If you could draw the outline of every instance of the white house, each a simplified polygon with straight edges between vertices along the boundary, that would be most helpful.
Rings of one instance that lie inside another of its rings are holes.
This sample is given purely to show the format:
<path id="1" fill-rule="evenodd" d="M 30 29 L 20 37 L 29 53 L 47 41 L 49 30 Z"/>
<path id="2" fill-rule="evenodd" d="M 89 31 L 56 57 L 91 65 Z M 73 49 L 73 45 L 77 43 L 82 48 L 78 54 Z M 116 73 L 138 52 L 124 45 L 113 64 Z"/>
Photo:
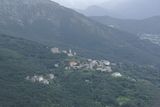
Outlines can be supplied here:
<path id="1" fill-rule="evenodd" d="M 58 48 L 54 47 L 56 48 L 51 48 L 51 52 L 54 54 L 59 54 L 60 52 L 59 48 Z"/>
<path id="2" fill-rule="evenodd" d="M 116 72 L 111 75 L 114 77 L 122 77 L 122 74 L 118 72 Z"/>
<path id="3" fill-rule="evenodd" d="M 109 66 L 111 63 L 109 61 L 105 60 L 101 61 L 105 64 L 103 65 Z"/>

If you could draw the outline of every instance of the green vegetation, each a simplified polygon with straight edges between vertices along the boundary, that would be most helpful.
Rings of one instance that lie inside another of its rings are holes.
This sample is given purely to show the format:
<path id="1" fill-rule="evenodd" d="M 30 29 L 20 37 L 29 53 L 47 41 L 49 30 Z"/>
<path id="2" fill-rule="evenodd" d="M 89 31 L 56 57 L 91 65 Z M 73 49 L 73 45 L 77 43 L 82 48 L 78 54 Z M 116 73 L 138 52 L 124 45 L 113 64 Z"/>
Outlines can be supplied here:
<path id="1" fill-rule="evenodd" d="M 132 72 L 127 73 L 127 70 L 129 70 L 129 67 L 122 70 L 118 65 L 113 70 L 123 73 L 124 77 L 116 78 L 111 76 L 110 73 L 106 73 L 93 71 L 80 71 L 82 70 L 75 71 L 65 70 L 63 66 L 66 60 L 70 59 L 64 54 L 55 54 L 55 55 L 50 52 L 50 47 L 47 47 L 38 43 L 17 38 L 10 37 L 5 35 L 0 35 L 0 87 L 0 106 L 5 107 L 151 107 L 155 98 L 157 98 L 156 94 L 158 91 L 157 87 L 154 86 L 150 80 L 143 78 L 143 79 Z M 25 79 L 27 76 L 40 75 L 45 75 L 51 73 L 55 75 L 55 79 L 51 81 L 49 85 L 42 84 L 37 82 L 32 82 Z M 60 62 L 61 66 L 56 69 L 53 65 Z M 133 78 L 134 78 L 135 76 L 136 82 L 129 78 Z M 81 61 L 81 57 L 77 57 L 76 60 L 80 59 Z"/>
<path id="2" fill-rule="evenodd" d="M 128 64 L 118 64 L 112 68 L 114 69 L 114 70 L 122 73 L 123 74 L 129 75 L 128 76 L 133 78 L 136 79 L 146 80 L 151 82 L 153 84 L 159 87 L 160 87 L 160 83 L 159 85 L 160 79 L 160 73 L 159 69 L 153 66 L 147 65 L 145 65 L 141 66 L 143 65 Z"/>
<path id="3" fill-rule="evenodd" d="M 121 96 L 117 98 L 117 101 L 120 106 L 124 105 L 128 103 L 129 103 L 130 99 L 126 97 L 122 96 Z"/>
<path id="4" fill-rule="evenodd" d="M 0 0 L 0 32 L 14 36 L 12 37 L 5 35 L 0 35 L 0 107 L 153 107 L 159 107 L 159 92 L 160 72 L 154 65 L 159 65 L 160 63 L 159 55 L 160 49 L 158 46 L 151 44 L 145 41 L 141 41 L 134 35 L 111 28 L 95 22 L 80 14 L 79 14 L 72 10 L 68 9 L 48 0 Z M 94 71 L 90 70 L 82 70 L 65 69 L 66 62 L 73 60 L 86 60 L 86 57 L 89 58 L 104 59 L 108 59 L 117 63 L 118 64 L 113 66 L 113 72 L 121 73 L 124 76 L 116 77 L 112 76 L 112 73 Z M 50 49 L 56 46 L 66 49 L 74 49 L 81 55 L 85 57 L 74 57 L 70 58 L 65 54 L 53 54 Z M 47 78 L 50 73 L 53 78 L 45 81 L 43 77 Z M 15 37 L 20 37 L 29 39 L 27 40 Z M 54 66 L 59 63 L 58 67 Z"/>
<path id="5" fill-rule="evenodd" d="M 33 1 L 27 0 L 0 0 L 1 4 L 0 5 L 0 32 L 13 36 L 17 37 L 21 37 L 26 39 L 35 41 L 47 45 L 65 48 L 70 48 L 74 49 L 79 53 L 84 56 L 89 57 L 104 58 L 118 62 L 127 62 L 125 63 L 131 62 L 137 64 L 141 64 L 160 65 L 160 47 L 152 44 L 145 41 L 141 41 L 136 35 L 132 34 L 112 28 L 96 22 L 72 10 L 59 5 L 56 3 L 49 0 L 31 0 Z M 136 24 L 136 28 L 138 28 Z"/>

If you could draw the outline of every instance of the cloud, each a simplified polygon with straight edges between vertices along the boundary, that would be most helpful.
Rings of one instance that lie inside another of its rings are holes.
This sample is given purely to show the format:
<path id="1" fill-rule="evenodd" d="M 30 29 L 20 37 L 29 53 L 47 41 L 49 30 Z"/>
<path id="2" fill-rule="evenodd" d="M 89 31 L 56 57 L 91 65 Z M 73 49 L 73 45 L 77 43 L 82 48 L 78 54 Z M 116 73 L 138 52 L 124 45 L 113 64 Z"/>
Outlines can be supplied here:
<path id="1" fill-rule="evenodd" d="M 82 9 L 87 7 L 91 5 L 96 5 L 107 6 L 105 7 L 112 9 L 110 8 L 114 8 L 118 6 L 122 6 L 126 4 L 139 4 L 137 5 L 141 4 L 144 5 L 148 3 L 151 3 L 151 5 L 155 3 L 160 4 L 160 1 L 158 0 L 51 0 L 61 4 L 62 5 L 67 6 L 65 7 L 76 8 L 80 8 Z"/>
<path id="2" fill-rule="evenodd" d="M 114 16 L 122 18 L 142 18 L 156 15 L 160 15 L 159 12 L 160 8 L 159 3 L 160 5 L 160 0 L 52 0 L 59 3 L 61 3 L 60 4 L 70 8 L 78 9 L 82 9 L 83 10 L 90 6 L 96 5 L 104 8 L 106 11 L 111 13 L 111 16 Z M 114 15 L 115 14 L 117 15 Z"/>
<path id="3" fill-rule="evenodd" d="M 76 8 L 85 8 L 91 5 L 95 5 L 100 4 L 104 2 L 110 1 L 112 0 L 52 0 L 59 3 L 67 7 Z"/>
<path id="4" fill-rule="evenodd" d="M 98 4 L 101 6 L 108 9 L 112 9 L 116 8 L 120 6 L 125 6 L 123 5 L 128 4 L 134 1 L 137 1 L 135 0 L 109 0 L 107 1 L 102 2 L 104 3 Z"/>
<path id="5" fill-rule="evenodd" d="M 158 0 L 114 0 L 116 2 L 113 2 L 113 0 L 108 2 L 102 4 L 101 6 L 107 9 L 108 10 L 109 10 L 112 15 L 112 16 L 122 18 L 135 18 L 140 19 L 138 18 L 142 19 L 148 17 L 159 15 L 160 15 L 159 11 L 160 9 L 160 5 L 159 7 L 160 1 Z"/>

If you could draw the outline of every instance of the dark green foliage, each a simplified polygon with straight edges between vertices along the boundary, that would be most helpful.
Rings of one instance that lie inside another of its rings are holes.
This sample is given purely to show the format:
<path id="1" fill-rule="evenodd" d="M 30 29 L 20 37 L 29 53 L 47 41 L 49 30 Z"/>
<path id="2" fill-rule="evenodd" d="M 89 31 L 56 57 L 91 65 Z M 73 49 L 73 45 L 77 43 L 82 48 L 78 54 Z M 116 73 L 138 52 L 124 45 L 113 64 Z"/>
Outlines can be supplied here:
<path id="1" fill-rule="evenodd" d="M 159 48 L 148 43 L 139 41 L 138 38 L 133 35 L 113 29 L 97 23 L 73 11 L 48 0 L 25 0 L 25 2 L 22 0 L 0 0 L 0 32 L 29 39 L 34 41 L 23 40 L 25 39 L 16 38 L 4 35 L 0 35 L 0 107 L 151 107 L 155 103 L 155 107 L 159 107 L 155 102 L 159 102 L 159 92 L 156 85 L 159 83 L 158 70 L 144 66 L 140 67 L 136 65 L 124 65 L 122 66 L 118 65 L 114 68 L 114 72 L 121 72 L 124 76 L 121 78 L 113 78 L 110 73 L 105 73 L 93 71 L 71 70 L 64 70 L 64 65 L 67 60 L 71 60 L 64 54 L 52 54 L 50 51 L 51 46 L 61 47 L 65 49 L 68 48 L 72 48 L 86 56 L 100 58 L 108 58 L 115 61 L 148 64 L 153 64 L 155 65 L 160 63 L 159 56 Z M 45 85 L 38 82 L 33 82 L 26 80 L 26 76 L 40 75 L 44 75 L 51 73 L 55 74 L 55 79 L 51 81 L 49 85 Z M 58 69 L 53 66 L 57 63 L 61 64 Z M 41 43 L 46 44 L 50 46 L 43 46 Z M 81 60 L 81 57 L 75 58 Z M 137 80 L 133 82 L 132 78 Z M 158 51 L 156 54 L 154 50 Z"/>
<path id="2" fill-rule="evenodd" d="M 104 73 L 93 71 L 65 71 L 62 64 L 59 68 L 54 68 L 54 63 L 59 63 L 64 64 L 65 60 L 70 60 L 65 54 L 54 55 L 50 52 L 50 48 L 34 42 L 16 38 L 11 37 L 4 35 L 0 35 L 0 87 L 0 106 L 5 107 L 151 107 L 152 103 L 157 96 L 154 94 L 158 92 L 156 87 L 149 82 L 153 80 L 146 79 L 140 75 L 139 76 L 133 72 L 127 73 L 127 65 L 124 71 L 126 72 L 122 72 L 127 77 L 120 78 L 114 78 L 108 73 Z M 44 85 L 39 83 L 35 83 L 25 80 L 26 76 L 30 75 L 41 74 L 46 74 L 51 73 L 55 74 L 56 79 L 51 81 L 50 85 Z M 128 80 L 127 75 L 133 77 L 141 78 L 145 80 L 138 79 L 136 82 L 129 79 Z M 117 71 L 115 67 L 115 71 L 121 72 L 121 67 Z M 78 59 L 79 57 L 75 58 Z"/>
<path id="3" fill-rule="evenodd" d="M 134 78 L 134 79 L 138 79 L 145 80 L 149 81 L 158 86 L 160 86 L 159 81 L 160 83 L 160 73 L 159 69 L 153 66 L 145 65 L 146 66 L 131 64 L 117 64 L 113 69 L 117 71 L 125 74 Z"/>

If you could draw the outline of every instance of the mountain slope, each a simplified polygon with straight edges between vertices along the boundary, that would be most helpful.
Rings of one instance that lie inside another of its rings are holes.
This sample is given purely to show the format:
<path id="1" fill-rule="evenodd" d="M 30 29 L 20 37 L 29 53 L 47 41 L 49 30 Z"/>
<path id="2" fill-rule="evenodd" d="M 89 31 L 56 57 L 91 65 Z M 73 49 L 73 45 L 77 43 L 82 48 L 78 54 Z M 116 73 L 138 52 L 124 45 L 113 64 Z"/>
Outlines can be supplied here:
<path id="1" fill-rule="evenodd" d="M 156 34 L 160 34 L 159 27 L 160 29 L 160 16 L 156 16 L 140 20 L 128 19 L 129 20 L 125 19 L 120 19 L 114 18 L 107 16 L 95 16 L 90 18 L 92 18 L 92 19 L 104 24 L 108 25 L 112 25 L 117 28 L 122 30 L 125 31 L 136 34 L 141 33 Z"/>
<path id="2" fill-rule="evenodd" d="M 160 15 L 159 10 L 160 10 L 159 6 L 160 2 L 157 0 L 153 1 L 147 0 L 131 0 L 127 1 L 121 0 L 116 0 L 116 2 L 112 0 L 108 1 L 105 1 L 102 3 L 101 4 L 97 4 L 93 6 L 92 5 L 85 9 L 79 12 L 88 16 L 105 16 L 107 15 L 113 17 L 125 19 L 143 19 L 147 17 L 150 17 Z M 100 13 L 97 13 L 96 12 L 97 10 Z M 92 11 L 92 7 L 94 7 L 93 9 Z M 99 10 L 101 10 L 100 12 Z M 95 10 L 95 13 L 94 12 Z"/>
<path id="3" fill-rule="evenodd" d="M 62 62 L 69 58 L 63 54 L 51 54 L 50 48 L 35 42 L 22 39 L 18 38 L 11 37 L 6 35 L 0 35 L 0 86 L 0 106 L 9 107 L 13 106 L 18 107 L 69 107 L 67 106 L 74 107 L 102 107 L 106 106 L 119 107 L 131 106 L 132 107 L 150 107 L 157 96 L 154 94 L 158 91 L 156 87 L 149 81 L 146 79 L 144 82 L 143 78 L 135 77 L 134 73 L 130 78 L 126 75 L 128 74 L 124 72 L 128 70 L 123 70 L 123 73 L 124 77 L 116 78 L 110 76 L 110 73 L 99 72 L 95 71 L 71 70 L 65 70 L 61 62 Z M 55 76 L 54 79 L 48 80 L 50 84 L 42 83 L 42 77 L 47 78 L 48 74 L 51 74 Z M 31 79 L 40 76 L 41 79 L 39 81 L 29 80 L 30 78 L 29 76 L 33 76 Z M 56 68 L 54 66 L 55 63 L 60 63 L 60 67 Z M 131 79 L 133 76 L 137 81 Z M 121 70 L 116 70 L 113 72 L 117 72 Z"/>
<path id="4" fill-rule="evenodd" d="M 91 20 L 88 18 L 74 11 L 67 8 L 63 7 L 56 3 L 48 0 L 11 0 L 13 1 L 7 0 L 0 0 L 1 4 L 0 5 L 0 30 L 2 33 L 25 38 L 31 40 L 45 44 L 50 45 L 72 48 L 74 48 L 82 54 L 88 56 L 92 56 L 100 58 L 108 58 L 111 60 L 119 61 L 130 62 L 145 64 L 153 64 L 155 65 L 160 63 L 159 54 L 155 51 L 160 51 L 159 47 L 157 47 L 144 41 L 140 41 L 139 38 L 131 34 L 108 27 Z"/>
<path id="5" fill-rule="evenodd" d="M 107 12 L 107 9 L 104 8 L 96 5 L 92 5 L 94 6 L 89 6 L 87 9 L 83 10 L 79 9 L 75 9 L 76 11 L 83 14 L 87 16 L 105 16 L 110 13 Z"/>
<path id="6" fill-rule="evenodd" d="M 106 16 L 99 17 L 97 16 L 98 17 L 94 16 L 96 17 L 91 17 L 92 19 L 97 21 L 108 26 L 110 26 L 124 31 L 132 33 L 136 35 L 138 35 L 141 40 L 148 40 L 154 44 L 159 45 L 160 47 L 160 30 L 159 32 L 160 24 L 160 17 L 158 16 L 156 16 L 148 18 L 141 20 L 125 19 L 118 19 Z"/>

